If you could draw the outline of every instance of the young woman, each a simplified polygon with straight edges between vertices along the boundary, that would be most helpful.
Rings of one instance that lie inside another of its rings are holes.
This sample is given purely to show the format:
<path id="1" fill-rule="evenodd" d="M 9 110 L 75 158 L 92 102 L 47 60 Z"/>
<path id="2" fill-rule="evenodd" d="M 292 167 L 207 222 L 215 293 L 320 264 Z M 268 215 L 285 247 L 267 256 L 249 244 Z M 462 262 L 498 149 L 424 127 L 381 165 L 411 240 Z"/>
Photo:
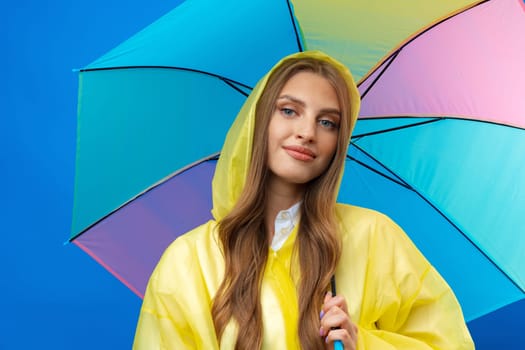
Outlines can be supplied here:
<path id="1" fill-rule="evenodd" d="M 335 340 L 341 341 L 346 349 L 474 349 L 473 344 L 453 292 L 397 225 L 383 215 L 372 210 L 336 203 L 348 144 L 359 110 L 359 94 L 349 71 L 340 63 L 319 51 L 294 54 L 282 60 L 260 81 L 246 102 L 228 133 L 213 180 L 213 219 L 175 240 L 165 252 L 149 281 L 140 316 L 134 345 L 136 349 L 332 349 Z M 330 295 L 330 283 L 333 276 L 337 282 L 337 296 Z"/>

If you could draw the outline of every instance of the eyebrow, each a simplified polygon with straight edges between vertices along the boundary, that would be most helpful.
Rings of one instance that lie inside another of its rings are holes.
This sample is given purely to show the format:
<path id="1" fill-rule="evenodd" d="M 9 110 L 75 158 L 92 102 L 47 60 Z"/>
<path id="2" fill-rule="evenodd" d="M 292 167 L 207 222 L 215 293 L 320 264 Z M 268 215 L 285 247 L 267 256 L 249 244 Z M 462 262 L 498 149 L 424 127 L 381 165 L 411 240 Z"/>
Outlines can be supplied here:
<path id="1" fill-rule="evenodd" d="M 278 97 L 277 100 L 283 100 L 281 99 L 289 100 L 303 107 L 307 106 L 305 102 L 293 96 L 284 94 Z M 335 108 L 324 108 L 326 109 L 321 109 L 320 113 L 321 112 L 325 114 L 335 114 L 341 117 L 341 113 L 339 109 Z"/>

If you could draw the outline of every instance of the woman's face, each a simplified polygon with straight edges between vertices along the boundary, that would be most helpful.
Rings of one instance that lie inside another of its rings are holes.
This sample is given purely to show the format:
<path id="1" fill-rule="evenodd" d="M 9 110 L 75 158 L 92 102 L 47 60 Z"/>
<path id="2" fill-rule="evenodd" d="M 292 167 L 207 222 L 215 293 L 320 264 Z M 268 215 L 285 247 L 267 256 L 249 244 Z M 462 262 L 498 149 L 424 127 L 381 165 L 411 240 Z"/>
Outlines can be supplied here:
<path id="1" fill-rule="evenodd" d="M 268 164 L 271 175 L 271 180 L 294 186 L 305 184 L 318 176 L 327 169 L 336 151 L 341 113 L 336 91 L 327 79 L 315 73 L 309 72 L 300 72 L 290 78 L 278 96 L 274 112 L 270 120 L 268 134 Z"/>

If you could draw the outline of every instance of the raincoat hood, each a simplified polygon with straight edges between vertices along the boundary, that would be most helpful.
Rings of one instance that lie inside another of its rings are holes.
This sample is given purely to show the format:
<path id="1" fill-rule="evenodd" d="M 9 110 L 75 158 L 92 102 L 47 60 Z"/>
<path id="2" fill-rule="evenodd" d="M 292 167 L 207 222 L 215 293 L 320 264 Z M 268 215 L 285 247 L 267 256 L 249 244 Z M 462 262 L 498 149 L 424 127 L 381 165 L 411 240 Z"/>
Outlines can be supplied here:
<path id="1" fill-rule="evenodd" d="M 333 58 L 319 51 L 309 51 L 293 54 L 282 59 L 261 79 L 248 97 L 227 134 L 216 169 L 212 184 L 213 200 L 212 214 L 215 220 L 220 220 L 228 214 L 236 203 L 243 189 L 250 164 L 257 102 L 266 86 L 268 79 L 272 72 L 288 59 L 293 58 L 304 58 L 309 57 L 328 62 L 337 68 L 347 83 L 350 99 L 350 126 L 352 130 L 358 117 L 360 102 L 360 95 L 352 75 L 347 67 Z"/>

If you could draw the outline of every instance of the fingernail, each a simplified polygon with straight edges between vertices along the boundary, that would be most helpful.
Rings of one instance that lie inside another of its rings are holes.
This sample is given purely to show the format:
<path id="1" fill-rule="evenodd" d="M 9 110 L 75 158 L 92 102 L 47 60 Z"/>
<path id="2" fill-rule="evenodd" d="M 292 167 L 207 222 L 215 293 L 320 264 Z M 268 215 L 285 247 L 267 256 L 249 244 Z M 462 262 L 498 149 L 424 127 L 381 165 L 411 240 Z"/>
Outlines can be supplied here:
<path id="1" fill-rule="evenodd" d="M 323 310 L 321 310 L 319 317 L 321 320 L 323 318 L 324 314 L 325 314 Z"/>
<path id="2" fill-rule="evenodd" d="M 325 337 L 325 343 L 328 344 L 328 337 Z"/>
<path id="3" fill-rule="evenodd" d="M 320 327 L 319 334 L 321 337 L 324 335 L 324 331 L 323 327 Z"/>

